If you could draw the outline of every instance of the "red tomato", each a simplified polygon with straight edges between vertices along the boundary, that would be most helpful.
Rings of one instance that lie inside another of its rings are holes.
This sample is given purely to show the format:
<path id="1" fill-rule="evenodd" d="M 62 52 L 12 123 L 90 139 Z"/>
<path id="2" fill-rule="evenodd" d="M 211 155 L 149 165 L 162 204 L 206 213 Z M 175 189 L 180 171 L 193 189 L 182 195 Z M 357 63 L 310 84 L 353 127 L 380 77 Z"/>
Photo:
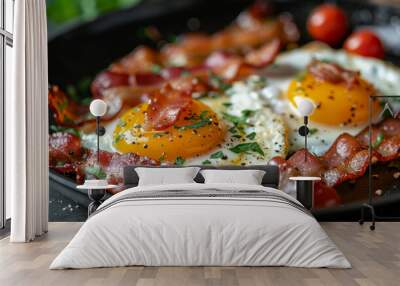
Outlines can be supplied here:
<path id="1" fill-rule="evenodd" d="M 347 17 L 343 10 L 336 6 L 332 4 L 323 4 L 314 9 L 310 15 L 307 22 L 307 27 L 308 31 L 313 38 L 320 41 L 333 45 L 338 44 L 345 35 L 348 27 L 347 22 Z"/>
<path id="2" fill-rule="evenodd" d="M 357 54 L 368 57 L 380 58 L 384 58 L 384 49 L 383 45 L 381 41 L 377 35 L 371 31 L 367 30 L 361 30 L 355 32 L 351 34 L 344 44 L 344 48 L 349 52 Z"/>

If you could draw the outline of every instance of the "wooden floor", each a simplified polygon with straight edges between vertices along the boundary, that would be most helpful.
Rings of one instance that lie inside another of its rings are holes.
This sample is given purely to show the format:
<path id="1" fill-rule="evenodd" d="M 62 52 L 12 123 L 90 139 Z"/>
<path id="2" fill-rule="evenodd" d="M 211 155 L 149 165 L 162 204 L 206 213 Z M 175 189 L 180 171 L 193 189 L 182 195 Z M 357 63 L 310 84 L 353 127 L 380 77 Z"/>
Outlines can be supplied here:
<path id="1" fill-rule="evenodd" d="M 233 286 L 237 285 L 250 286 L 273 285 L 366 285 L 380 285 L 385 286 L 400 285 L 400 223 L 386 223 L 378 223 L 376 231 L 372 232 L 368 229 L 368 225 L 360 226 L 356 223 L 322 223 L 324 228 L 351 262 L 354 268 L 348 270 L 328 269 L 310 269 L 279 267 L 137 267 L 79 270 L 48 270 L 48 266 L 54 258 L 58 254 L 80 227 L 81 223 L 50 223 L 50 230 L 47 235 L 29 244 L 10 244 L 7 237 L 0 241 L 0 286 L 35 285 L 69 286 L 106 285 L 131 285 L 142 286 L 165 285 L 169 286 L 190 285 L 220 285 Z"/>

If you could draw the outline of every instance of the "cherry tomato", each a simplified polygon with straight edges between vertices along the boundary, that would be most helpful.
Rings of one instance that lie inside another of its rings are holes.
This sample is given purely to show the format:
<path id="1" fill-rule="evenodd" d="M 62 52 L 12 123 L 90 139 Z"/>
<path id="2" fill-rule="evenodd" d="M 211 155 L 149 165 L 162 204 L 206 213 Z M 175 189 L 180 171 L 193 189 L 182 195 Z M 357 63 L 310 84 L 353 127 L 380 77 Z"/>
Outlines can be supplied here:
<path id="1" fill-rule="evenodd" d="M 308 31 L 313 38 L 317 40 L 322 41 L 329 44 L 334 45 L 339 43 L 345 35 L 348 27 L 347 21 L 347 17 L 342 9 L 332 4 L 322 4 L 312 11 L 308 19 L 307 23 L 307 27 Z"/>
<path id="2" fill-rule="evenodd" d="M 377 35 L 373 32 L 368 30 L 361 30 L 353 33 L 347 39 L 344 44 L 344 48 L 349 52 L 368 57 L 380 58 L 384 58 L 384 47 L 381 41 Z"/>

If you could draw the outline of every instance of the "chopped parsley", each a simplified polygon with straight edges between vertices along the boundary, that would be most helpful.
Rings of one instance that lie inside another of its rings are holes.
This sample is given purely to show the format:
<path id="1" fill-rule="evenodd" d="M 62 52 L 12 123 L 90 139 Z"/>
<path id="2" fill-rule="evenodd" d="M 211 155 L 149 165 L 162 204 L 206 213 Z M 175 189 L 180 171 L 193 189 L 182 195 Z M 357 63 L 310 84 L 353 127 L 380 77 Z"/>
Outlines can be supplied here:
<path id="1" fill-rule="evenodd" d="M 97 166 L 87 166 L 85 169 L 85 173 L 88 175 L 94 176 L 95 178 L 100 179 L 105 179 L 107 175 L 106 174 L 102 169 L 101 167 Z"/>
<path id="2" fill-rule="evenodd" d="M 375 148 L 377 148 L 382 142 L 384 138 L 384 136 L 381 132 L 377 137 L 375 141 L 375 142 L 372 143 L 372 147 Z"/>
<path id="3" fill-rule="evenodd" d="M 241 114 L 242 114 L 241 116 L 237 116 L 224 112 L 222 113 L 224 118 L 234 124 L 235 126 L 242 125 L 246 124 L 247 119 L 255 114 L 256 111 L 247 109 L 243 110 L 242 110 Z"/>
<path id="4" fill-rule="evenodd" d="M 73 128 L 60 127 L 60 126 L 51 125 L 50 127 L 51 131 L 56 132 L 63 132 L 71 134 L 75 136 L 80 137 L 80 132 L 77 130 Z"/>
<path id="5" fill-rule="evenodd" d="M 218 152 L 211 154 L 210 157 L 212 159 L 220 159 L 226 156 L 224 154 L 222 151 L 218 151 Z"/>
<path id="6" fill-rule="evenodd" d="M 210 160 L 206 160 L 201 163 L 204 165 L 210 165 L 211 163 L 211 161 Z"/>
<path id="7" fill-rule="evenodd" d="M 247 135 L 246 134 L 246 138 L 251 139 L 249 140 L 254 140 L 256 136 L 256 132 L 253 132 L 251 133 Z"/>
<path id="8" fill-rule="evenodd" d="M 305 71 L 298 73 L 295 77 L 296 80 L 299 81 L 303 81 L 305 79 L 306 73 Z"/>
<path id="9" fill-rule="evenodd" d="M 161 70 L 162 69 L 160 65 L 154 64 L 151 66 L 151 72 L 155 74 L 160 74 Z"/>
<path id="10" fill-rule="evenodd" d="M 179 156 L 176 158 L 175 165 L 182 166 L 184 164 L 185 160 L 185 159 Z"/>
<path id="11" fill-rule="evenodd" d="M 231 151 L 235 153 L 248 153 L 246 154 L 253 152 L 253 153 L 257 153 L 263 156 L 265 155 L 258 143 L 254 142 L 249 142 L 251 143 L 242 143 L 235 146 L 229 149 Z"/>
<path id="12" fill-rule="evenodd" d="M 125 127 L 126 126 L 126 122 L 124 120 L 120 119 L 118 123 L 119 126 L 121 127 Z"/>
<path id="13" fill-rule="evenodd" d="M 237 133 L 239 131 L 235 128 L 237 127 L 232 127 L 228 129 L 229 132 L 233 134 Z"/>
<path id="14" fill-rule="evenodd" d="M 229 102 L 225 102 L 221 104 L 224 106 L 227 107 L 233 106 L 231 105 L 233 104 Z"/>
<path id="15" fill-rule="evenodd" d="M 183 126 L 176 126 L 174 127 L 181 130 L 192 129 L 197 129 L 207 125 L 211 124 L 212 119 L 211 117 L 207 117 L 208 111 L 203 111 L 199 116 L 198 118 L 194 117 L 190 118 L 190 120 L 199 120 L 192 124 Z"/>
<path id="16" fill-rule="evenodd" d="M 123 134 L 118 134 L 114 139 L 114 144 L 118 143 L 120 140 L 124 138 Z"/>
<path id="17" fill-rule="evenodd" d="M 225 91 L 231 87 L 231 84 L 224 82 L 222 78 L 221 78 L 217 75 L 213 73 L 210 73 L 209 76 L 209 82 L 211 86 L 217 89 Z"/>
<path id="18" fill-rule="evenodd" d="M 319 130 L 316 128 L 312 128 L 310 129 L 309 130 L 309 134 L 311 135 L 316 134 Z"/>

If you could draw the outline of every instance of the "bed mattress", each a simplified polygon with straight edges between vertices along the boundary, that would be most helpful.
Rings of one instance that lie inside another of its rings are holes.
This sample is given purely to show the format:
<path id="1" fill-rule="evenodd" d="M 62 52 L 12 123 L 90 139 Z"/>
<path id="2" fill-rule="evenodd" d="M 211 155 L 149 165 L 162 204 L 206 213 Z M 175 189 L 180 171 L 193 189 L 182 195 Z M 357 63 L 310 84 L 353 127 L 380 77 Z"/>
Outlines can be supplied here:
<path id="1" fill-rule="evenodd" d="M 279 190 L 263 186 L 230 184 L 194 184 L 185 184 L 154 186 L 140 186 L 128 189 L 106 200 L 99 208 L 84 224 L 72 240 L 51 264 L 50 269 L 109 267 L 137 265 L 152 266 L 279 266 L 347 268 L 351 267 L 349 262 L 327 235 L 316 220 L 298 201 Z"/>

